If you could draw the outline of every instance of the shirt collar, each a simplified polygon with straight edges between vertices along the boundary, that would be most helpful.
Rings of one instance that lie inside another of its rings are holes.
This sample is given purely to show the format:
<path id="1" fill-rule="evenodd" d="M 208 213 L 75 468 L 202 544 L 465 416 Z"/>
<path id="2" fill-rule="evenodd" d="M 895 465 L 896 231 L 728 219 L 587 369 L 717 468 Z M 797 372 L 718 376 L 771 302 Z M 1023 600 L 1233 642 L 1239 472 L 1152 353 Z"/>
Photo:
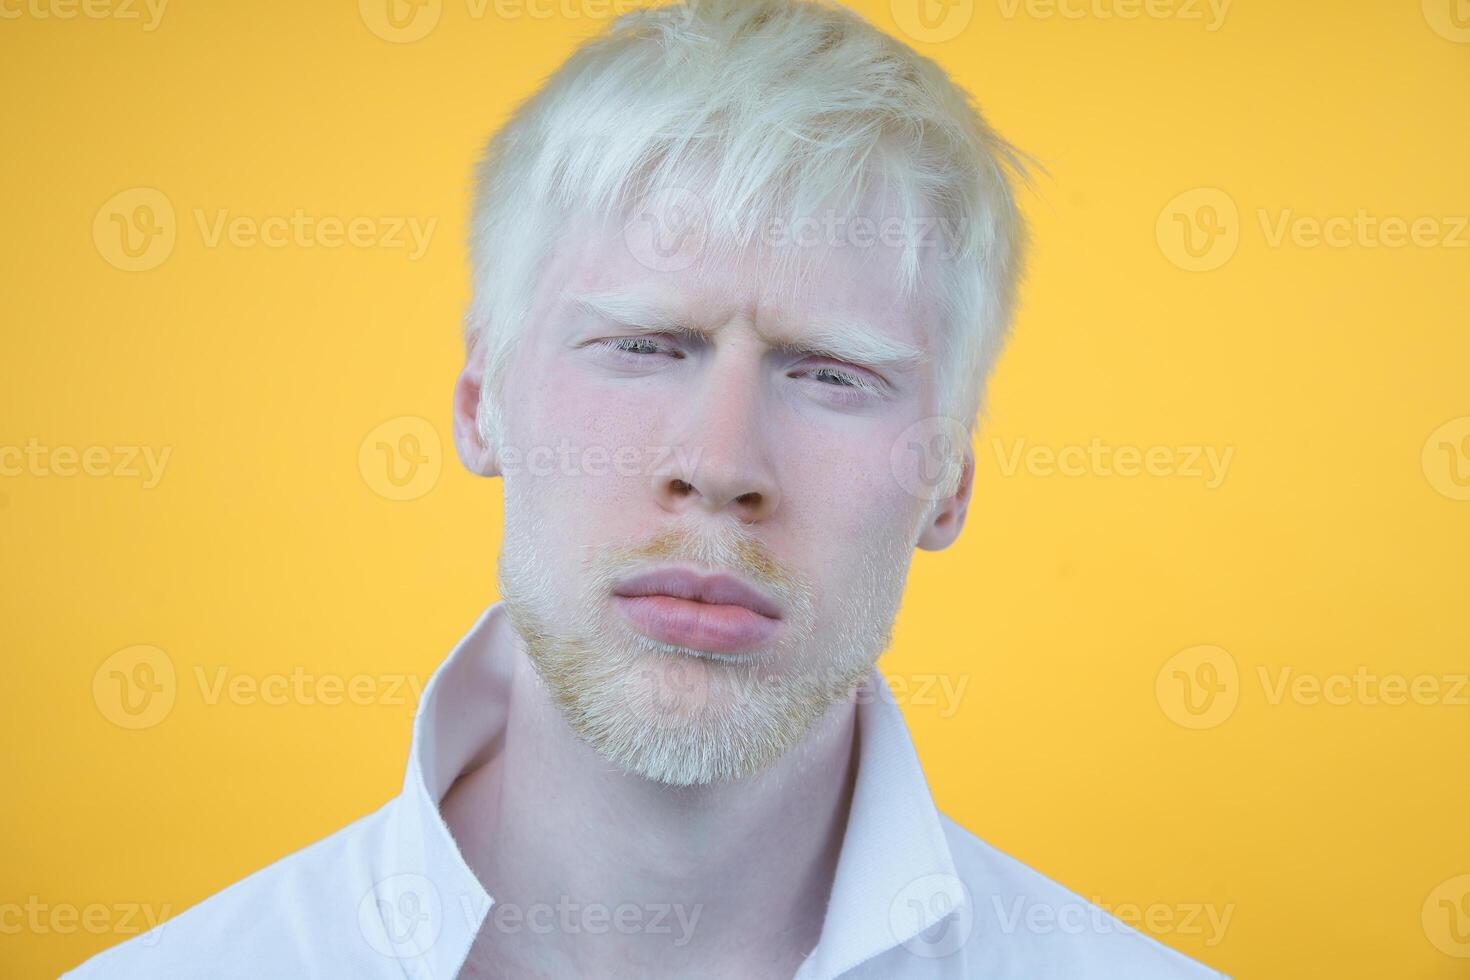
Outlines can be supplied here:
<path id="1" fill-rule="evenodd" d="M 910 900 L 919 899 L 925 912 L 956 909 L 969 898 L 958 878 L 942 825 L 901 712 L 884 677 L 875 667 L 859 690 L 857 716 L 859 758 L 850 810 L 820 940 L 798 975 L 814 979 L 835 977 L 871 958 L 910 941 L 933 922 L 907 907 Z M 431 943 L 409 950 L 410 976 L 454 977 L 494 901 L 469 869 L 440 813 L 438 805 L 459 774 L 498 751 L 506 723 L 512 664 L 508 656 L 491 654 L 483 640 L 504 608 L 498 601 L 487 608 L 431 676 L 416 712 L 408 763 L 388 845 L 399 854 L 394 866 L 420 869 L 431 882 L 441 909 Z"/>

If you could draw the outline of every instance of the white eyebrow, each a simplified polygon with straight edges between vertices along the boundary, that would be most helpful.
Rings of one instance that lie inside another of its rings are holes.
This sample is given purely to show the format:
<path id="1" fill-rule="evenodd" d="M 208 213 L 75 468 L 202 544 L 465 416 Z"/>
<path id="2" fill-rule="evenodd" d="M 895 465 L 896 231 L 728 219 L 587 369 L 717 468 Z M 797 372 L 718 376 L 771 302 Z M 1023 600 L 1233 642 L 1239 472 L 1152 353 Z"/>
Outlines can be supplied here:
<path id="1" fill-rule="evenodd" d="M 648 331 L 667 331 L 705 335 L 704 331 L 695 330 L 657 302 L 641 293 L 623 290 L 608 290 L 588 293 L 567 293 L 568 297 L 574 305 L 591 314 L 631 328 Z"/>
<path id="2" fill-rule="evenodd" d="M 785 348 L 824 356 L 861 365 L 903 370 L 922 364 L 928 358 L 921 348 L 884 335 L 866 325 L 825 316 L 815 327 L 790 340 L 777 345 Z"/>
<path id="3" fill-rule="evenodd" d="M 907 369 L 927 361 L 927 355 L 921 348 L 884 335 L 865 324 L 828 316 L 820 318 L 817 323 L 797 336 L 783 337 L 760 334 L 774 348 L 836 359 L 874 368 Z M 624 290 L 609 290 L 589 293 L 568 293 L 568 298 L 582 310 L 642 333 L 666 332 L 709 340 L 714 335 L 712 331 L 686 321 L 648 295 Z"/>

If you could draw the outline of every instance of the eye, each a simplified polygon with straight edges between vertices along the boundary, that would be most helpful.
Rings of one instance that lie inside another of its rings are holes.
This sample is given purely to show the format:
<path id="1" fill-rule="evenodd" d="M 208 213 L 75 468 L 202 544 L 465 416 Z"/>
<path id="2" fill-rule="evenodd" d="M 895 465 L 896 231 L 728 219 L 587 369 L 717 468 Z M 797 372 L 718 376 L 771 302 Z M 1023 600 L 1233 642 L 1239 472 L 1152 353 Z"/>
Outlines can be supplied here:
<path id="1" fill-rule="evenodd" d="M 648 358 L 652 356 L 663 355 L 678 359 L 683 358 L 683 352 L 672 346 L 662 343 L 656 338 L 648 336 L 630 336 L 599 339 L 591 345 L 612 352 L 616 359 L 631 361 Z"/>
<path id="2" fill-rule="evenodd" d="M 865 387 L 864 382 L 853 373 L 830 367 L 820 367 L 810 372 L 810 376 L 825 383 L 846 387 L 853 387 L 860 388 Z"/>
<path id="3" fill-rule="evenodd" d="M 883 395 L 885 391 L 883 383 L 865 370 L 838 362 L 828 362 L 798 367 L 788 373 L 789 377 L 808 380 L 819 390 L 822 398 L 839 403 L 857 405 L 868 401 L 874 397 Z"/>

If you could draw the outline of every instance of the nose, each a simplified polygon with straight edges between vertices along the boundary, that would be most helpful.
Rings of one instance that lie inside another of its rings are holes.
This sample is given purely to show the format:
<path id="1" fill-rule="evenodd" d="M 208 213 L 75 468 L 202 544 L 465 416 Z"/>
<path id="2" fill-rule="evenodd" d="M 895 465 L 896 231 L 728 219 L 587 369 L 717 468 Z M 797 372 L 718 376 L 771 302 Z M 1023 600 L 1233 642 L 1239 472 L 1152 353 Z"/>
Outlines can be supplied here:
<path id="1" fill-rule="evenodd" d="M 775 510 L 777 498 L 774 490 L 758 489 L 732 492 L 728 489 L 735 481 L 712 476 L 705 470 L 694 483 L 682 477 L 656 477 L 655 492 L 661 506 L 672 513 L 682 513 L 687 507 L 698 506 L 712 513 L 729 512 L 743 523 L 755 523 L 765 520 Z"/>
<path id="2" fill-rule="evenodd" d="M 693 507 L 711 514 L 728 513 L 747 525 L 769 519 L 779 506 L 779 490 L 769 460 L 761 418 L 759 384 L 755 377 L 712 376 L 703 379 L 708 389 L 690 406 L 690 413 L 680 421 L 665 464 L 653 476 L 653 492 L 660 506 L 672 514 L 681 514 Z"/>

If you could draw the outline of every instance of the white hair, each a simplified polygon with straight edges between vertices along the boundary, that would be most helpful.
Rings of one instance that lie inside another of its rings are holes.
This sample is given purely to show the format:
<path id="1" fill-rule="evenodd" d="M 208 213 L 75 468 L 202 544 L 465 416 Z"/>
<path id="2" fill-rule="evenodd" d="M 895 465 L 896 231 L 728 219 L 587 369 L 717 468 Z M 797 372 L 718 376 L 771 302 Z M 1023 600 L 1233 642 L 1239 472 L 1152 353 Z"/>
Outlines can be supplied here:
<path id="1" fill-rule="evenodd" d="M 984 380 L 999 352 L 1012 312 L 1026 234 L 1013 195 L 1012 177 L 1027 178 L 1022 155 L 988 126 L 968 97 L 937 64 L 868 24 L 851 10 L 810 0 L 690 0 L 627 12 L 576 50 L 491 138 L 478 170 L 471 229 L 472 297 L 464 325 L 471 355 L 485 358 L 478 427 L 489 442 L 499 441 L 499 394 L 509 351 L 530 317 L 540 270 L 572 213 L 622 216 L 662 189 L 697 185 L 700 202 L 714 215 L 744 215 L 746 228 L 795 215 L 818 200 L 853 208 L 880 182 L 910 230 L 928 216 L 945 232 L 944 256 L 925 283 L 916 235 L 904 235 L 899 288 L 904 295 L 931 294 L 939 318 L 931 354 L 936 366 L 937 411 L 971 425 L 981 405 Z"/>

